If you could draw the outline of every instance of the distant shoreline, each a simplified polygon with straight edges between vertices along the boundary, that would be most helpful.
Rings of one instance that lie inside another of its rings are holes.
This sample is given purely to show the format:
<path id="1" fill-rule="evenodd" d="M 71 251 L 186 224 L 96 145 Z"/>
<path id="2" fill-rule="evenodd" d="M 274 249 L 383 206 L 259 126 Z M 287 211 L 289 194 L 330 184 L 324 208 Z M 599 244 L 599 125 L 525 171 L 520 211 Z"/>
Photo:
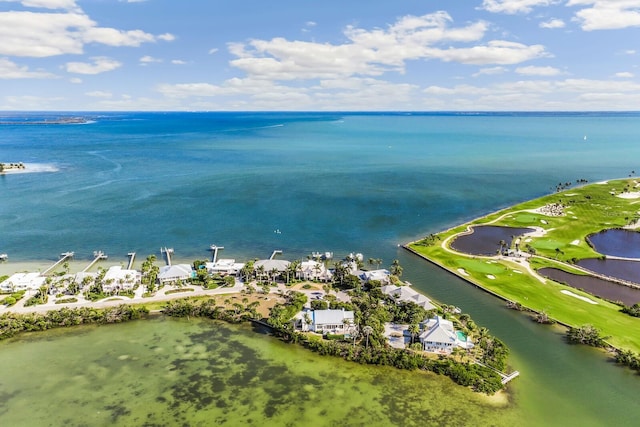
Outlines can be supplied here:
<path id="1" fill-rule="evenodd" d="M 36 163 L 13 163 L 9 162 L 9 163 L 0 162 L 3 167 L 0 170 L 0 176 L 4 175 L 17 174 L 35 173 L 52 172 L 58 172 L 60 168 L 58 168 L 52 164 Z"/>
<path id="2" fill-rule="evenodd" d="M 54 124 L 52 125 L 71 124 L 85 124 L 91 121 L 83 117 L 68 117 L 66 118 L 59 118 L 48 120 L 49 119 L 31 121 L 27 120 L 20 121 L 18 120 L 0 120 L 0 125 L 47 125 Z"/>

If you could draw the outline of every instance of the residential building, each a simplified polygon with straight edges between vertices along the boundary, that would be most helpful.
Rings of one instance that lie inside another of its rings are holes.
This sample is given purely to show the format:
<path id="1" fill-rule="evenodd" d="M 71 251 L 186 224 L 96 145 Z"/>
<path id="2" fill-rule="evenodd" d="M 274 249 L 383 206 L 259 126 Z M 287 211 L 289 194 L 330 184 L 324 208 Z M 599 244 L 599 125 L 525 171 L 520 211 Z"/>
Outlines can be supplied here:
<path id="1" fill-rule="evenodd" d="M 294 319 L 296 329 L 324 334 L 328 333 L 339 334 L 344 334 L 352 332 L 356 329 L 355 323 L 354 312 L 341 309 L 315 310 L 306 309 L 296 315 Z"/>
<path id="2" fill-rule="evenodd" d="M 419 336 L 420 342 L 422 343 L 424 351 L 443 354 L 450 354 L 454 348 L 459 347 L 466 349 L 473 348 L 473 343 L 462 333 L 455 330 L 452 322 L 439 316 L 435 316 L 423 324 L 424 331 Z"/>
<path id="3" fill-rule="evenodd" d="M 180 280 L 185 281 L 193 277 L 195 277 L 195 273 L 192 268 L 190 264 L 179 264 L 175 265 L 172 265 L 161 267 L 158 275 L 158 279 L 161 284 L 176 282 Z"/>

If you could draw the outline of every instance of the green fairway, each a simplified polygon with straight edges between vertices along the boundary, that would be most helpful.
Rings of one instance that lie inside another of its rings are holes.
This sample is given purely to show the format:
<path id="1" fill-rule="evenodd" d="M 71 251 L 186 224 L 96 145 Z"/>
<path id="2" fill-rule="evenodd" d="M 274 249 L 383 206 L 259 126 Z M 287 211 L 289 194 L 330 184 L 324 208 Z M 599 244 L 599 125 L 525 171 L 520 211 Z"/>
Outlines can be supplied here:
<path id="1" fill-rule="evenodd" d="M 577 274 L 588 274 L 573 265 L 577 260 L 603 256 L 591 249 L 586 240 L 587 236 L 606 229 L 633 226 L 639 218 L 640 198 L 635 198 L 634 193 L 640 190 L 640 186 L 634 178 L 593 184 L 549 195 L 502 210 L 408 245 L 410 249 L 466 280 L 509 300 L 517 302 L 535 311 L 545 311 L 551 318 L 571 326 L 595 325 L 613 346 L 640 352 L 640 319 L 621 313 L 619 306 L 581 291 L 547 279 L 543 279 L 530 271 L 543 267 L 553 267 Z M 523 237 L 520 242 L 520 249 L 528 254 L 535 253 L 534 257 L 473 256 L 456 252 L 449 245 L 456 235 L 466 230 L 469 225 L 475 225 L 487 224 L 512 227 L 535 227 L 539 230 L 535 236 Z"/>

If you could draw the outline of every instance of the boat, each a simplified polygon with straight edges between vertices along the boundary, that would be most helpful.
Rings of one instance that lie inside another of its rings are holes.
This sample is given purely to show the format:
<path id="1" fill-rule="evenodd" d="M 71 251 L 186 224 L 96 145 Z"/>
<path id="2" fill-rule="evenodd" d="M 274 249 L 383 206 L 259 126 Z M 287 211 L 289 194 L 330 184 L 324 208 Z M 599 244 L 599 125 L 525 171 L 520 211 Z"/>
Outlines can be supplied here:
<path id="1" fill-rule="evenodd" d="M 0 253 L 0 261 L 6 261 L 8 259 L 8 255 L 6 253 L 2 253 L 1 255 Z"/>

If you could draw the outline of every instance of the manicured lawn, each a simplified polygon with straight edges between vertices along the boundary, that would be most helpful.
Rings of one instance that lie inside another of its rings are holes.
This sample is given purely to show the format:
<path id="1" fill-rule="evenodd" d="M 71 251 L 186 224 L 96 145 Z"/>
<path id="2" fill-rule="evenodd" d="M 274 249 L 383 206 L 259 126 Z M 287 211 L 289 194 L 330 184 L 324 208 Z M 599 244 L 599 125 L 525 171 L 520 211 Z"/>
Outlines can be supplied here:
<path id="1" fill-rule="evenodd" d="M 551 266 L 575 273 L 579 271 L 554 260 L 571 263 L 573 259 L 600 257 L 585 241 L 585 237 L 605 229 L 624 226 L 638 218 L 639 200 L 616 197 L 610 193 L 620 194 L 626 186 L 627 191 L 637 191 L 635 180 L 619 180 L 603 184 L 594 184 L 549 195 L 491 214 L 437 235 L 440 239 L 412 243 L 409 247 L 434 262 L 470 281 L 502 296 L 537 311 L 544 311 L 552 318 L 573 326 L 591 324 L 600 330 L 612 345 L 640 352 L 640 318 L 634 318 L 619 312 L 620 307 L 591 295 L 547 279 L 543 283 L 527 271 L 522 264 L 492 257 L 470 256 L 446 251 L 440 246 L 443 240 L 464 230 L 471 224 L 492 224 L 512 227 L 535 226 L 545 228 L 545 236 L 532 238 L 529 242 L 522 242 L 521 246 L 530 245 L 542 258 L 533 258 L 531 267 L 536 268 Z M 521 211 L 538 208 L 553 203 L 562 203 L 565 207 L 563 216 L 553 217 Z M 568 290 L 575 294 L 585 296 L 598 304 L 592 304 L 562 293 L 561 290 Z M 461 275 L 458 269 L 464 269 L 468 276 Z"/>

